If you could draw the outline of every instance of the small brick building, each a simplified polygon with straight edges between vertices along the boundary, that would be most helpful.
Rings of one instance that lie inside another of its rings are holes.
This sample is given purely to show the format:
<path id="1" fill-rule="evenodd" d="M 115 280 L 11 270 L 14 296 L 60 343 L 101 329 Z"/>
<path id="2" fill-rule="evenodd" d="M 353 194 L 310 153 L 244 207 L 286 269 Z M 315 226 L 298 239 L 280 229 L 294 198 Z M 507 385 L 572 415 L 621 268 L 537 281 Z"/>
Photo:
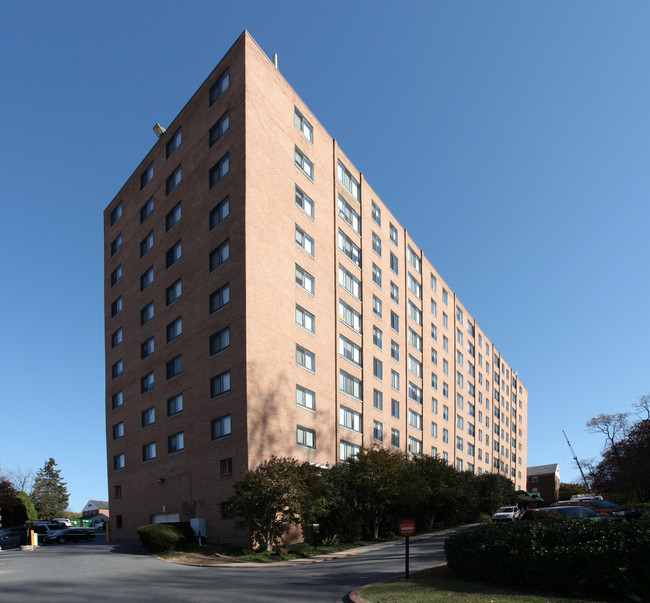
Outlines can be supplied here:
<path id="1" fill-rule="evenodd" d="M 538 492 L 543 499 L 549 504 L 559 499 L 560 477 L 559 464 L 549 464 L 540 466 L 528 467 L 527 472 L 527 486 L 526 488 L 528 492 Z"/>

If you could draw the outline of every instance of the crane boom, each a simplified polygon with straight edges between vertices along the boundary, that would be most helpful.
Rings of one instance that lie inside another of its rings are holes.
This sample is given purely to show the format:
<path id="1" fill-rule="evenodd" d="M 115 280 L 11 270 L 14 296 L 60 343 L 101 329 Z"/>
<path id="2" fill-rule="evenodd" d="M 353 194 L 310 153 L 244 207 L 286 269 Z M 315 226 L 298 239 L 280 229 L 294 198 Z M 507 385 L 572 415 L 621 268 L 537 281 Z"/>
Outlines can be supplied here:
<path id="1" fill-rule="evenodd" d="M 590 487 L 588 482 L 585 476 L 579 461 L 573 448 L 571 445 L 569 440 L 564 430 L 562 430 L 567 443 L 579 470 L 581 474 L 586 490 L 586 492 L 590 492 Z"/>

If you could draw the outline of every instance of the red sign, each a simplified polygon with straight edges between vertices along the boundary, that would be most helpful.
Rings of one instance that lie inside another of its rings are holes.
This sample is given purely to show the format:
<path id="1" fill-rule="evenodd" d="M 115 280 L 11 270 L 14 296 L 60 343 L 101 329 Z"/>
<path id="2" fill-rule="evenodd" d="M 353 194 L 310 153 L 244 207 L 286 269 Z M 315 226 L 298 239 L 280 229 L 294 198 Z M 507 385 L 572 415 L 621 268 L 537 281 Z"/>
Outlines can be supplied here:
<path id="1" fill-rule="evenodd" d="M 405 520 L 400 523 L 399 529 L 399 533 L 403 536 L 412 536 L 415 532 L 415 523 L 411 520 Z"/>

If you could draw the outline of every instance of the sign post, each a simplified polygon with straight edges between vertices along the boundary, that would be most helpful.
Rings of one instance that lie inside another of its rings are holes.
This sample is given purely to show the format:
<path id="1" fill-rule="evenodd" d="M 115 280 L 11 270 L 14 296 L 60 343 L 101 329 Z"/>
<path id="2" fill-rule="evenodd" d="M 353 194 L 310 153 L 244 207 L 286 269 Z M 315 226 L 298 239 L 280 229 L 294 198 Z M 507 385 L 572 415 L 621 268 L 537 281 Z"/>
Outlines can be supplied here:
<path id="1" fill-rule="evenodd" d="M 401 535 L 405 536 L 405 580 L 409 580 L 409 537 L 415 533 L 415 523 L 411 520 L 405 520 L 400 523 L 399 530 Z"/>

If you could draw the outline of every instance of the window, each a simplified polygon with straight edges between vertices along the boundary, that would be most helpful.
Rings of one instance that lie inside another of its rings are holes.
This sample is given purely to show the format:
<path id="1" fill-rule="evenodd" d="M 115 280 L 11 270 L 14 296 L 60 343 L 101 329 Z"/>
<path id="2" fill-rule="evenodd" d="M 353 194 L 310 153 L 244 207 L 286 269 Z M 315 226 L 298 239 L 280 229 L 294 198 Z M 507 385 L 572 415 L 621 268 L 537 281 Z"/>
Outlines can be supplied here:
<path id="1" fill-rule="evenodd" d="M 154 406 L 145 410 L 141 414 L 141 424 L 143 428 L 147 427 L 155 423 L 155 411 Z"/>
<path id="2" fill-rule="evenodd" d="M 152 460 L 156 458 L 156 446 L 155 442 L 152 442 L 144 445 L 143 444 L 142 451 L 143 462 L 147 462 Z"/>
<path id="3" fill-rule="evenodd" d="M 124 394 L 120 391 L 114 394 L 113 394 L 111 398 L 111 403 L 114 411 L 117 407 L 118 408 L 124 404 Z"/>
<path id="4" fill-rule="evenodd" d="M 317 448 L 316 447 L 316 434 L 315 430 L 306 428 L 298 425 L 296 434 L 296 441 L 297 445 L 313 449 Z"/>
<path id="5" fill-rule="evenodd" d="M 151 337 L 141 344 L 141 361 L 154 353 L 154 339 L 155 338 Z"/>
<path id="6" fill-rule="evenodd" d="M 220 439 L 231 435 L 231 415 L 229 414 L 216 419 L 211 421 L 211 436 L 212 440 Z"/>
<path id="7" fill-rule="evenodd" d="M 113 438 L 114 440 L 122 438 L 124 435 L 124 424 L 125 423 L 121 422 L 116 424 L 112 427 Z"/>
<path id="8" fill-rule="evenodd" d="M 382 284 L 382 272 L 380 268 L 378 267 L 373 263 L 372 266 L 372 279 L 375 284 L 380 288 L 381 288 Z"/>
<path id="9" fill-rule="evenodd" d="M 169 195 L 180 183 L 182 179 L 182 172 L 180 164 L 166 180 L 166 194 Z"/>
<path id="10" fill-rule="evenodd" d="M 143 257 L 146 253 L 152 249 L 154 240 L 153 235 L 153 231 L 148 233 L 146 237 L 141 241 L 140 246 L 140 257 Z"/>
<path id="11" fill-rule="evenodd" d="M 459 471 L 463 471 L 463 463 L 462 459 L 456 459 L 456 470 Z"/>
<path id="12" fill-rule="evenodd" d="M 391 387 L 396 390 L 399 390 L 399 377 L 400 379 L 399 373 L 393 370 L 391 370 Z"/>
<path id="13" fill-rule="evenodd" d="M 399 332 L 399 316 L 393 311 L 391 311 L 391 327 L 394 331 Z"/>
<path id="14" fill-rule="evenodd" d="M 121 498 L 122 494 L 121 489 L 121 485 L 116 485 L 114 488 L 114 498 Z"/>
<path id="15" fill-rule="evenodd" d="M 408 368 L 410 372 L 411 372 L 421 379 L 422 377 L 422 363 L 415 358 L 409 354 L 408 357 Z"/>
<path id="16" fill-rule="evenodd" d="M 418 454 L 422 454 L 422 441 L 415 438 L 409 436 L 409 452 L 414 455 Z"/>
<path id="17" fill-rule="evenodd" d="M 421 274 L 421 260 L 419 255 L 409 246 L 407 246 L 407 259 L 412 266 L 417 270 L 417 272 Z"/>
<path id="18" fill-rule="evenodd" d="M 377 327 L 373 325 L 373 342 L 377 347 L 382 348 L 382 344 L 383 334 L 381 330 Z"/>
<path id="19" fill-rule="evenodd" d="M 461 329 L 457 328 L 456 331 L 456 339 L 459 345 L 462 346 L 463 342 L 463 333 Z"/>
<path id="20" fill-rule="evenodd" d="M 314 293 L 314 288 L 315 284 L 314 277 L 298 265 L 296 263 L 295 268 L 295 278 L 296 284 L 303 288 L 308 292 L 313 295 Z"/>
<path id="21" fill-rule="evenodd" d="M 180 147 L 182 140 L 181 128 L 179 128 L 166 144 L 166 158 L 168 158 Z"/>
<path id="22" fill-rule="evenodd" d="M 112 365 L 112 371 L 111 369 L 112 377 L 114 379 L 122 375 L 123 371 L 123 361 L 124 360 L 120 359 Z"/>
<path id="23" fill-rule="evenodd" d="M 166 253 L 166 268 L 169 268 L 175 263 L 182 257 L 182 246 L 181 241 L 177 241 Z"/>
<path id="24" fill-rule="evenodd" d="M 432 423 L 432 431 L 431 433 L 433 438 L 438 438 L 438 427 L 437 423 L 433 422 Z"/>
<path id="25" fill-rule="evenodd" d="M 140 223 L 142 223 L 153 213 L 154 207 L 154 200 L 152 196 L 140 209 Z"/>
<path id="26" fill-rule="evenodd" d="M 177 394 L 167 400 L 167 411 L 168 417 L 170 417 L 180 413 L 183 409 L 183 394 Z"/>
<path id="27" fill-rule="evenodd" d="M 359 215 L 345 199 L 340 195 L 338 195 L 338 208 L 339 214 L 353 229 L 357 234 L 361 234 L 360 219 Z"/>
<path id="28" fill-rule="evenodd" d="M 437 281 L 436 277 L 432 274 L 430 276 L 430 284 L 431 288 L 435 293 L 437 290 Z"/>
<path id="29" fill-rule="evenodd" d="M 460 368 L 461 367 L 462 368 L 464 360 L 464 357 L 461 351 L 457 349 L 456 352 L 456 361 Z"/>
<path id="30" fill-rule="evenodd" d="M 223 221 L 229 215 L 230 205 L 230 201 L 228 196 L 220 202 L 210 211 L 209 218 L 209 229 L 211 230 Z"/>
<path id="31" fill-rule="evenodd" d="M 392 223 L 391 223 L 389 227 L 389 237 L 392 243 L 393 243 L 398 246 L 398 232 L 397 230 Z"/>
<path id="32" fill-rule="evenodd" d="M 339 413 L 340 425 L 348 429 L 362 433 L 362 415 L 359 413 L 353 410 L 343 406 L 340 406 Z"/>
<path id="33" fill-rule="evenodd" d="M 171 454 L 182 451 L 184 448 L 184 436 L 183 431 L 175 434 L 168 436 L 168 453 Z"/>
<path id="34" fill-rule="evenodd" d="M 341 391 L 360 400 L 362 399 L 362 381 L 356 378 L 344 371 L 340 369 L 339 387 Z"/>
<path id="35" fill-rule="evenodd" d="M 123 339 L 122 328 L 118 328 L 111 336 L 111 347 L 114 348 L 118 345 L 122 343 Z"/>
<path id="36" fill-rule="evenodd" d="M 111 282 L 111 287 L 121 280 L 122 276 L 122 267 L 120 264 L 111 274 L 110 280 Z"/>
<path id="37" fill-rule="evenodd" d="M 360 347 L 342 335 L 339 335 L 339 354 L 351 362 L 361 367 L 362 357 Z"/>
<path id="38" fill-rule="evenodd" d="M 456 308 L 456 318 L 458 322 L 462 325 L 463 323 L 463 317 L 464 317 L 462 309 L 457 305 Z"/>
<path id="39" fill-rule="evenodd" d="M 209 341 L 209 349 L 210 357 L 226 349 L 230 346 L 230 328 L 229 326 L 222 329 L 216 333 L 210 336 Z"/>
<path id="40" fill-rule="evenodd" d="M 432 357 L 431 355 L 432 361 L 432 362 L 436 367 L 438 364 L 438 351 L 433 348 L 431 349 Z"/>
<path id="41" fill-rule="evenodd" d="M 230 250 L 229 239 L 228 238 L 213 250 L 211 252 L 209 258 L 209 272 L 214 270 L 228 260 L 230 256 Z"/>
<path id="42" fill-rule="evenodd" d="M 459 393 L 457 393 L 457 407 L 462 410 L 464 406 L 464 401 L 463 396 Z"/>
<path id="43" fill-rule="evenodd" d="M 360 201 L 360 196 L 359 183 L 352 175 L 348 169 L 339 160 L 337 164 L 337 175 L 338 179 L 352 196 L 355 200 Z"/>
<path id="44" fill-rule="evenodd" d="M 154 279 L 154 271 L 152 266 L 140 276 L 140 291 L 142 291 L 152 284 Z"/>
<path id="45" fill-rule="evenodd" d="M 445 359 L 443 359 L 443 373 L 446 375 L 450 374 L 449 373 L 449 364 L 447 360 Z"/>
<path id="46" fill-rule="evenodd" d="M 341 440 L 340 443 L 340 460 L 343 461 L 350 457 L 354 456 L 360 452 L 360 447 L 351 443 Z"/>
<path id="47" fill-rule="evenodd" d="M 114 470 L 120 470 L 125 468 L 125 457 L 124 453 L 119 453 L 121 454 L 114 455 L 113 459 L 114 463 Z"/>
<path id="48" fill-rule="evenodd" d="M 413 400 L 417 403 L 421 405 L 422 404 L 423 396 L 422 389 L 413 383 L 409 381 L 408 384 L 408 392 L 409 398 Z"/>
<path id="49" fill-rule="evenodd" d="M 380 237 L 375 233 L 373 231 L 372 236 L 372 248 L 375 253 L 381 257 L 382 251 L 382 246 Z"/>
<path id="50" fill-rule="evenodd" d="M 341 300 L 339 300 L 339 317 L 342 322 L 360 334 L 362 330 L 361 315 L 347 304 Z"/>
<path id="51" fill-rule="evenodd" d="M 352 242 L 352 240 L 339 229 L 338 234 L 338 247 L 353 263 L 359 267 L 361 267 L 361 252 L 358 246 Z"/>
<path id="52" fill-rule="evenodd" d="M 390 299 L 396 303 L 399 303 L 399 289 L 397 285 L 391 281 L 390 286 Z"/>
<path id="53" fill-rule="evenodd" d="M 313 164 L 296 145 L 294 151 L 294 163 L 310 180 L 314 181 L 314 168 Z"/>
<path id="54" fill-rule="evenodd" d="M 231 377 L 229 370 L 211 378 L 210 383 L 210 394 L 211 398 L 214 398 L 230 391 L 231 387 Z"/>
<path id="55" fill-rule="evenodd" d="M 443 443 L 448 443 L 449 439 L 448 430 L 445 428 L 443 428 L 443 435 L 442 440 L 443 438 Z"/>
<path id="56" fill-rule="evenodd" d="M 443 312 L 443 326 L 446 330 L 448 327 L 448 317 L 447 313 Z"/>
<path id="57" fill-rule="evenodd" d="M 409 425 L 414 428 L 422 431 L 422 415 L 410 409 L 409 410 L 408 414 L 409 418 Z"/>
<path id="58" fill-rule="evenodd" d="M 391 251 L 390 256 L 390 267 L 392 271 L 396 274 L 400 273 L 399 272 L 399 262 L 397 256 L 395 256 Z"/>
<path id="59" fill-rule="evenodd" d="M 219 119 L 211 128 L 209 132 L 209 147 L 213 146 L 226 132 L 229 128 L 229 111 L 226 111 Z"/>
<path id="60" fill-rule="evenodd" d="M 182 356 L 178 355 L 166 363 L 166 376 L 168 380 L 173 378 L 181 374 L 182 370 Z"/>
<path id="61" fill-rule="evenodd" d="M 306 408 L 310 410 L 315 410 L 315 392 L 312 391 L 300 385 L 296 385 L 296 405 Z"/>
<path id="62" fill-rule="evenodd" d="M 373 421 L 373 439 L 377 441 L 382 442 L 383 440 L 383 425 L 382 423 L 377 421 Z"/>
<path id="63" fill-rule="evenodd" d="M 464 420 L 462 416 L 458 415 L 457 415 L 456 419 L 456 424 L 458 428 L 458 429 L 463 430 L 464 426 Z"/>
<path id="64" fill-rule="evenodd" d="M 438 401 L 436 398 L 432 398 L 432 413 L 436 414 L 437 416 L 438 412 Z"/>
<path id="65" fill-rule="evenodd" d="M 422 290 L 420 282 L 415 279 L 409 271 L 408 273 L 408 288 L 418 299 L 422 300 Z"/>
<path id="66" fill-rule="evenodd" d="M 391 356 L 395 361 L 399 361 L 399 344 L 393 340 L 391 340 Z"/>
<path id="67" fill-rule="evenodd" d="M 434 317 L 437 317 L 437 303 L 435 300 L 431 299 L 431 312 Z"/>
<path id="68" fill-rule="evenodd" d="M 391 431 L 391 446 L 398 448 L 399 448 L 400 444 L 400 434 L 399 430 L 392 428 Z"/>
<path id="69" fill-rule="evenodd" d="M 298 246 L 302 248 L 308 254 L 313 257 L 314 255 L 314 239 L 307 234 L 297 225 L 295 225 L 295 240 Z"/>
<path id="70" fill-rule="evenodd" d="M 166 340 L 168 344 L 182 334 L 182 318 L 180 316 L 166 326 Z"/>
<path id="71" fill-rule="evenodd" d="M 168 306 L 176 300 L 181 297 L 182 293 L 182 283 L 181 279 L 179 279 L 176 281 L 166 289 L 166 305 Z"/>
<path id="72" fill-rule="evenodd" d="M 381 226 L 381 210 L 373 200 L 371 208 L 371 216 L 373 220 L 377 225 Z"/>
<path id="73" fill-rule="evenodd" d="M 437 326 L 432 323 L 431 324 L 431 336 L 434 341 L 438 341 L 438 333 Z M 447 338 L 443 335 L 443 348 L 446 349 L 448 348 L 444 348 L 444 342 Z"/>
<path id="74" fill-rule="evenodd" d="M 373 376 L 381 380 L 383 377 L 383 364 L 379 359 L 375 358 L 373 358 Z"/>
<path id="75" fill-rule="evenodd" d="M 449 350 L 449 342 L 447 337 L 445 336 L 443 336 L 443 350 L 448 352 Z"/>
<path id="76" fill-rule="evenodd" d="M 296 345 L 296 365 L 302 367 L 312 372 L 315 372 L 315 355 L 314 353 L 299 345 Z"/>
<path id="77" fill-rule="evenodd" d="M 297 108 L 294 108 L 294 124 L 300 131 L 307 140 L 311 143 L 313 143 L 313 128 L 309 122 L 302 114 Z"/>
<path id="78" fill-rule="evenodd" d="M 449 416 L 449 410 L 448 406 L 444 405 L 443 406 L 443 418 L 444 420 L 448 420 Z"/>
<path id="79" fill-rule="evenodd" d="M 449 395 L 448 384 L 445 382 L 443 382 L 443 396 L 447 398 L 449 397 Z"/>
<path id="80" fill-rule="evenodd" d="M 408 301 L 408 314 L 410 318 L 420 326 L 422 325 L 422 313 L 420 309 L 416 307 L 410 299 Z"/>
<path id="81" fill-rule="evenodd" d="M 361 299 L 361 283 L 354 275 L 343 266 L 339 264 L 338 276 L 339 280 L 339 284 L 356 298 Z M 375 297 L 373 295 L 373 311 L 375 306 L 374 301 Z"/>
<path id="82" fill-rule="evenodd" d="M 120 203 L 111 211 L 110 218 L 110 222 L 111 226 L 115 224 L 122 216 L 123 212 L 121 203 Z"/>
<path id="83" fill-rule="evenodd" d="M 443 302 L 447 307 L 448 303 L 448 293 L 446 289 L 444 288 L 443 287 L 442 296 Z"/>
<path id="84" fill-rule="evenodd" d="M 313 334 L 315 331 L 315 319 L 314 315 L 298 305 L 296 305 L 295 319 L 297 324 L 301 326 Z"/>
<path id="85" fill-rule="evenodd" d="M 229 85 L 229 69 L 226 69 L 219 77 L 216 83 L 210 88 L 209 95 L 209 105 L 212 106 L 221 95 L 228 89 Z"/>
<path id="86" fill-rule="evenodd" d="M 456 442 L 456 447 L 459 451 L 463 451 L 464 444 L 463 439 L 462 437 L 458 436 L 457 435 Z"/>
<path id="87" fill-rule="evenodd" d="M 232 458 L 220 459 L 220 477 L 226 477 L 232 475 L 233 471 L 233 467 Z"/>
<path id="88" fill-rule="evenodd" d="M 174 225 L 180 221 L 181 217 L 181 202 L 179 202 L 167 213 L 165 221 L 166 225 L 166 231 L 169 231 Z"/>
<path id="89" fill-rule="evenodd" d="M 457 370 L 457 375 L 456 382 L 458 386 L 462 388 L 463 386 L 464 381 L 462 373 L 461 373 L 458 371 Z"/>
<path id="90" fill-rule="evenodd" d="M 229 173 L 229 153 L 227 153 L 209 170 L 209 188 L 213 187 L 222 179 Z"/>
<path id="91" fill-rule="evenodd" d="M 383 410 L 383 393 L 380 391 L 374 388 L 373 393 L 373 407 L 378 410 L 381 411 Z"/>
<path id="92" fill-rule="evenodd" d="M 120 234 L 111 242 L 110 251 L 110 255 L 112 256 L 114 255 L 121 249 L 122 245 L 122 235 Z"/>
<path id="93" fill-rule="evenodd" d="M 153 179 L 154 175 L 154 167 L 152 162 L 141 174 L 140 179 L 140 188 L 141 190 Z"/>
<path id="94" fill-rule="evenodd" d="M 226 283 L 210 295 L 210 314 L 214 313 L 226 305 L 230 303 L 230 284 Z"/>
<path id="95" fill-rule="evenodd" d="M 295 188 L 295 202 L 298 207 L 311 218 L 314 219 L 314 203 L 297 185 Z"/>
<path id="96" fill-rule="evenodd" d="M 374 295 L 373 296 L 372 304 L 373 312 L 373 313 L 379 317 L 380 319 L 382 316 L 382 301 Z"/>

